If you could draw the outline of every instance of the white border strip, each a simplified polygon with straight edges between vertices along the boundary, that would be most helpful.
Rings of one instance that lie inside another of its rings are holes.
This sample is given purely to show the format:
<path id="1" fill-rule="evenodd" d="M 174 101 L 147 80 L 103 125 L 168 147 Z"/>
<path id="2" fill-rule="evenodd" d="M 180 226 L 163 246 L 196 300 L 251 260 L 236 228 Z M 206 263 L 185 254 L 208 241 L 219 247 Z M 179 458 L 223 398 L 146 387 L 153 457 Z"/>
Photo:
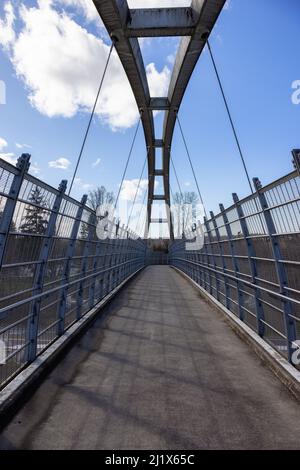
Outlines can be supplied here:
<path id="1" fill-rule="evenodd" d="M 221 311 L 228 323 L 238 336 L 242 338 L 266 364 L 283 384 L 287 387 L 296 398 L 300 401 L 300 372 L 296 369 L 270 345 L 222 304 L 186 274 L 178 268 L 174 266 L 170 266 L 194 285 L 193 286 L 211 303 L 220 311 Z"/>

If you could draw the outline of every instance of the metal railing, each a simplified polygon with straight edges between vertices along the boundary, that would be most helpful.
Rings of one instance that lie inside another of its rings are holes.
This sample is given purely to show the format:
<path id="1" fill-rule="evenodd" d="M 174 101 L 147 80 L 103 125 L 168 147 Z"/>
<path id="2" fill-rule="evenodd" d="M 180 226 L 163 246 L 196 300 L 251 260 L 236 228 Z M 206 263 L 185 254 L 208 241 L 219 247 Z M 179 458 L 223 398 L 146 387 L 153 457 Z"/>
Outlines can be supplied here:
<path id="1" fill-rule="evenodd" d="M 253 180 L 256 191 L 253 195 L 241 200 L 233 193 L 234 204 L 226 210 L 220 203 L 220 213 L 215 216 L 211 211 L 210 219 L 204 221 L 204 247 L 199 251 L 185 251 L 185 240 L 177 240 L 170 246 L 169 263 L 185 273 L 223 305 L 237 316 L 295 365 L 299 365 L 293 358 L 299 357 L 300 323 L 300 180 L 298 170 L 263 188 L 257 178 Z"/>
<path id="2" fill-rule="evenodd" d="M 100 240 L 96 234 L 97 218 L 95 212 L 86 205 L 87 195 L 79 202 L 65 194 L 66 180 L 62 182 L 57 190 L 28 174 L 30 155 L 23 155 L 19 159 L 16 167 L 0 159 L 0 346 L 5 348 L 5 360 L 0 367 L 0 387 L 2 387 L 27 365 L 31 362 L 68 328 L 132 274 L 145 265 L 146 245 L 144 241 L 135 237 L 123 227 L 115 225 L 110 239 Z"/>

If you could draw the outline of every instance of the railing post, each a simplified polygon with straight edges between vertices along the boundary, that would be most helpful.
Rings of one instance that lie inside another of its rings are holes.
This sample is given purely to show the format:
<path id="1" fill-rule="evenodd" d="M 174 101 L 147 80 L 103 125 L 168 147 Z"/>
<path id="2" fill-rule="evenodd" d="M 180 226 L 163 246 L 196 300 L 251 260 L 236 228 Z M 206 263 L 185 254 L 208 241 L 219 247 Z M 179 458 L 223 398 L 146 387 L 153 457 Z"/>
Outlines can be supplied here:
<path id="1" fill-rule="evenodd" d="M 111 233 L 112 248 L 110 270 L 110 282 L 109 291 L 113 291 L 115 284 L 116 267 L 117 254 L 118 244 L 118 240 L 116 236 L 116 228 L 115 219 L 113 219 L 113 229 Z"/>
<path id="2" fill-rule="evenodd" d="M 204 217 L 204 222 L 206 229 L 210 247 L 211 249 L 211 253 L 209 256 L 208 251 L 206 246 L 205 252 L 206 250 L 207 261 L 208 267 L 212 267 L 210 261 L 212 257 L 213 262 L 214 274 L 216 282 L 216 297 L 219 302 L 220 298 L 220 284 L 219 277 L 217 271 L 217 267 L 214 253 L 213 249 L 213 245 L 211 235 L 211 231 L 206 217 Z M 212 280 L 211 272 L 208 268 L 209 281 L 210 285 L 210 294 L 213 295 L 213 291 Z"/>
<path id="3" fill-rule="evenodd" d="M 223 249 L 223 247 L 220 235 L 219 229 L 217 225 L 214 213 L 210 210 L 210 215 L 214 228 L 216 235 L 218 245 L 219 249 L 219 255 L 221 259 L 222 265 L 222 270 L 224 274 L 225 296 L 226 306 L 230 311 L 230 305 L 231 301 L 230 298 L 230 294 L 228 282 L 228 279 L 226 275 L 226 264 Z"/>
<path id="4" fill-rule="evenodd" d="M 2 215 L 0 223 L 0 269 L 1 269 L 3 262 L 11 224 L 13 217 L 15 208 L 18 198 L 19 194 L 25 175 L 29 168 L 30 164 L 30 154 L 22 154 L 19 158 L 16 165 L 18 172 L 13 178 L 10 189 L 5 205 Z"/>
<path id="5" fill-rule="evenodd" d="M 62 289 L 61 298 L 59 303 L 58 314 L 58 336 L 61 336 L 63 334 L 65 326 L 65 319 L 67 304 L 67 300 L 68 286 L 70 271 L 70 263 L 74 255 L 76 243 L 78 232 L 80 225 L 84 208 L 87 201 L 87 194 L 82 197 L 81 203 L 77 211 L 76 218 L 74 221 L 72 230 L 66 254 L 66 260 L 62 282 Z M 60 216 L 63 217 L 63 214 Z"/>
<path id="6" fill-rule="evenodd" d="M 288 281 L 285 268 L 282 262 L 283 258 L 281 252 L 278 238 L 276 234 L 276 229 L 268 203 L 264 192 L 261 191 L 262 186 L 258 178 L 253 178 L 253 182 L 261 205 L 268 235 L 270 240 L 275 264 L 277 277 L 280 288 L 280 294 L 287 296 L 286 288 L 288 285 Z M 292 307 L 291 302 L 282 300 L 285 325 L 286 329 L 288 352 L 288 357 L 290 362 L 294 350 L 292 347 L 293 342 L 297 339 L 297 336 L 295 322 L 291 317 L 292 311 Z"/>
<path id="7" fill-rule="evenodd" d="M 116 241 L 116 248 L 117 252 L 116 257 L 116 265 L 118 266 L 121 262 L 121 256 L 122 244 L 122 240 L 120 237 L 120 228 L 121 227 L 117 226 Z M 113 288 L 116 288 L 120 283 L 120 267 L 116 267 L 118 268 L 115 268 L 115 276 L 114 284 Z"/>
<path id="8" fill-rule="evenodd" d="M 293 163 L 295 168 L 298 172 L 299 176 L 300 174 L 300 149 L 295 149 L 293 150 L 292 151 L 293 159 Z"/>
<path id="9" fill-rule="evenodd" d="M 237 213 L 243 236 L 246 244 L 249 267 L 251 275 L 251 279 L 253 284 L 257 285 L 257 269 L 256 265 L 255 256 L 256 255 L 252 239 L 250 235 L 244 213 L 237 194 L 233 193 L 233 199 Z M 260 296 L 261 294 L 259 288 L 254 288 L 255 312 L 256 310 L 257 328 L 258 334 L 263 338 L 265 331 L 264 318 L 264 312 L 262 303 L 260 300 Z"/>
<path id="10" fill-rule="evenodd" d="M 58 191 L 51 213 L 45 234 L 43 236 L 39 257 L 38 264 L 35 272 L 32 295 L 37 295 L 43 292 L 44 283 L 47 264 L 53 243 L 53 238 L 55 234 L 57 218 L 67 185 L 67 180 L 62 180 L 59 186 Z M 28 323 L 28 334 L 27 334 L 29 346 L 28 347 L 28 361 L 31 362 L 36 358 L 38 343 L 38 333 L 40 310 L 42 299 L 40 296 L 39 298 L 33 301 L 30 311 L 30 315 Z"/>
<path id="11" fill-rule="evenodd" d="M 100 256 L 101 254 L 102 244 L 100 239 L 98 239 L 96 243 L 96 247 L 94 259 L 93 264 L 93 272 L 94 274 L 97 270 L 99 266 Z M 96 276 L 93 276 L 91 284 L 89 291 L 89 307 L 92 308 L 95 304 L 95 292 L 96 280 Z"/>
<path id="12" fill-rule="evenodd" d="M 90 220 L 88 220 L 88 234 L 85 243 L 82 256 L 81 271 L 81 279 L 79 285 L 77 297 L 77 319 L 80 319 L 82 310 L 84 285 L 86 281 L 84 278 L 86 276 L 87 268 L 89 261 L 89 256 L 91 253 L 91 248 L 95 233 L 96 214 L 90 213 Z"/>
<path id="13" fill-rule="evenodd" d="M 235 275 L 238 278 L 239 276 L 239 264 L 236 255 L 232 232 L 230 224 L 228 220 L 227 214 L 223 205 L 224 204 L 219 204 L 220 209 L 227 235 L 227 238 L 229 243 L 231 256 Z M 244 300 L 242 289 L 242 284 L 239 279 L 237 279 L 236 284 L 237 291 L 238 305 L 239 319 L 244 320 L 243 304 Z"/>

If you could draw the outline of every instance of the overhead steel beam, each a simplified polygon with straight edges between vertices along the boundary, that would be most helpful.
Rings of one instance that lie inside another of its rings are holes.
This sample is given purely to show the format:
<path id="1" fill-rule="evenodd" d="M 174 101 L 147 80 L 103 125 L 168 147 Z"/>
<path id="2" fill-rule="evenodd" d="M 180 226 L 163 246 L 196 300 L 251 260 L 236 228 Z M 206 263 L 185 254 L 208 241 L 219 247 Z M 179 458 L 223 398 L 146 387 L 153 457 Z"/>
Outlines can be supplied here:
<path id="1" fill-rule="evenodd" d="M 193 0 L 191 7 L 198 19 L 191 37 L 183 37 L 177 53 L 169 87 L 168 96 L 170 104 L 170 110 L 165 113 L 163 136 L 164 144 L 163 164 L 164 174 L 164 183 L 165 191 L 169 191 L 169 179 L 170 153 L 176 119 L 176 114 L 178 111 L 187 86 L 197 62 L 202 52 L 208 38 L 221 11 L 225 4 L 226 0 Z"/>
<path id="2" fill-rule="evenodd" d="M 157 223 L 161 224 L 164 223 L 168 223 L 168 219 L 166 218 L 167 219 L 159 218 L 152 218 L 150 222 L 153 223 Z"/>
<path id="3" fill-rule="evenodd" d="M 170 153 L 177 113 L 190 78 L 211 31 L 224 5 L 226 0 L 192 0 L 191 8 L 129 9 L 126 0 L 93 0 L 105 26 L 113 41 L 116 49 L 128 78 L 141 114 L 148 154 L 148 199 L 146 233 L 151 221 L 151 208 L 154 200 L 165 200 L 166 204 L 170 206 L 170 189 L 169 185 Z M 183 37 L 177 54 L 167 97 L 150 97 L 145 67 L 137 37 L 155 36 L 187 36 Z M 153 113 L 157 110 L 165 111 L 165 115 L 162 139 L 156 139 L 154 128 Z M 157 175 L 164 177 L 164 196 L 154 195 L 154 180 Z M 155 164 L 155 148 L 163 148 L 163 169 L 156 169 Z M 170 233 L 171 239 L 173 233 L 172 222 L 170 217 Z"/>
<path id="4" fill-rule="evenodd" d="M 137 105 L 141 113 L 141 117 L 145 136 L 146 146 L 148 150 L 148 199 L 153 197 L 154 189 L 154 177 L 153 177 L 155 165 L 155 148 L 153 144 L 155 139 L 153 116 L 153 112 L 149 108 L 150 96 L 145 67 L 137 38 L 130 38 L 126 36 L 126 27 L 127 21 L 130 15 L 128 5 L 126 0 L 93 0 L 96 8 L 114 44 L 116 50 L 123 66 L 134 94 Z M 148 201 L 148 221 L 150 220 L 151 214 L 151 205 Z"/>
<path id="5" fill-rule="evenodd" d="M 181 7 L 177 8 L 159 8 L 137 9 L 131 9 L 128 16 L 126 34 L 130 37 L 152 37 L 175 36 L 188 36 L 193 34 L 197 19 L 196 13 L 191 7 Z"/>
<path id="6" fill-rule="evenodd" d="M 167 98 L 163 97 L 156 97 L 154 98 L 150 98 L 149 109 L 153 111 L 154 110 L 161 110 L 161 111 L 170 109 L 170 104 Z"/>

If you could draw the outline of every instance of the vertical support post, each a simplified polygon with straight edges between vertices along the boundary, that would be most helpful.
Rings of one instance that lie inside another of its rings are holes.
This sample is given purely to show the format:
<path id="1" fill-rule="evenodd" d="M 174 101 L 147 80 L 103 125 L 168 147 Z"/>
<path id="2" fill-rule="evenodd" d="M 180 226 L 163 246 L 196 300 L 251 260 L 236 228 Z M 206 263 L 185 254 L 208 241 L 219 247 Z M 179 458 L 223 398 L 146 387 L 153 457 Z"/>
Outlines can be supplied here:
<path id="1" fill-rule="evenodd" d="M 299 176 L 300 174 L 300 149 L 295 149 L 293 150 L 292 151 L 293 159 L 293 163 L 295 168 L 298 172 Z"/>
<path id="2" fill-rule="evenodd" d="M 214 213 L 211 210 L 210 213 L 211 220 L 213 224 L 216 235 L 218 245 L 219 249 L 219 255 L 221 259 L 222 265 L 222 269 L 224 274 L 223 279 L 224 277 L 225 293 L 225 300 L 226 308 L 230 309 L 231 300 L 230 299 L 230 291 L 228 281 L 228 279 L 226 275 L 226 264 L 223 249 L 223 247 L 220 235 L 219 228 L 218 228 Z"/>
<path id="3" fill-rule="evenodd" d="M 79 285 L 77 297 L 77 319 L 80 319 L 82 311 L 83 299 L 84 286 L 86 281 L 84 278 L 86 275 L 87 269 L 89 262 L 89 257 L 91 254 L 91 249 L 93 238 L 94 240 L 95 231 L 96 215 L 92 213 L 90 215 L 90 219 L 88 222 L 88 232 L 84 247 L 82 256 L 81 271 L 81 279 Z"/>
<path id="4" fill-rule="evenodd" d="M 43 292 L 44 283 L 47 265 L 52 246 L 53 246 L 53 238 L 55 234 L 57 218 L 66 189 L 67 185 L 67 180 L 62 180 L 59 186 L 58 191 L 51 213 L 45 234 L 43 236 L 38 262 L 34 278 L 32 296 L 37 295 Z M 38 343 L 38 332 L 40 311 L 42 299 L 40 296 L 39 298 L 33 301 L 30 311 L 30 317 L 29 317 L 27 334 L 29 346 L 28 347 L 28 361 L 30 362 L 36 359 Z"/>
<path id="5" fill-rule="evenodd" d="M 107 236 L 105 240 L 105 245 L 106 243 L 105 250 L 104 261 L 103 265 L 104 271 L 102 279 L 103 279 L 102 284 L 102 298 L 103 298 L 109 293 L 110 285 L 109 287 L 110 281 L 110 271 L 109 271 L 111 260 L 111 238 L 112 228 L 111 223 L 110 221 L 108 225 Z"/>
<path id="6" fill-rule="evenodd" d="M 211 275 L 209 270 L 205 270 L 205 267 L 203 270 L 203 275 L 204 283 L 203 287 L 207 290 L 208 290 L 211 295 L 212 293 L 212 289 L 211 284 L 212 286 L 211 279 Z M 205 231 L 204 234 L 204 238 L 203 253 L 201 257 L 204 266 L 205 264 L 205 258 L 208 265 L 210 264 L 210 259 L 207 253 L 207 246 L 205 238 Z M 209 242 L 209 238 L 207 230 L 207 224 L 205 216 L 204 218 L 204 226 L 206 230 L 206 234 Z M 208 282 L 209 284 L 207 289 L 207 286 Z"/>
<path id="7" fill-rule="evenodd" d="M 209 268 L 211 264 L 210 260 L 212 256 L 213 262 L 213 266 L 215 271 L 214 274 L 216 282 L 216 297 L 219 302 L 220 298 L 220 284 L 219 277 L 217 273 L 217 267 L 215 257 L 213 250 L 213 246 L 210 227 L 206 217 L 204 217 L 204 221 L 206 228 L 208 238 L 211 249 L 211 255 L 208 254 L 208 251 L 206 247 L 207 263 Z M 210 270 L 208 270 L 209 279 L 210 285 L 210 294 L 213 295 L 212 278 Z"/>
<path id="8" fill-rule="evenodd" d="M 233 236 L 230 224 L 223 204 L 219 204 L 220 209 L 223 220 L 227 235 L 228 243 L 229 241 L 230 250 L 233 266 L 234 272 L 237 279 L 236 283 L 238 303 L 238 309 L 239 317 L 243 322 L 244 318 L 244 314 L 243 309 L 244 299 L 242 291 L 242 284 L 239 279 L 239 264 L 236 255 L 235 247 L 233 239 Z"/>
<path id="9" fill-rule="evenodd" d="M 115 269 L 115 280 L 113 288 L 115 288 L 119 285 L 121 281 L 120 276 L 120 268 L 119 266 L 121 262 L 122 250 L 122 239 L 120 236 L 120 230 L 119 226 L 117 226 L 116 239 L 116 248 L 117 252 L 116 257 L 116 263 L 117 267 Z"/>
<path id="10" fill-rule="evenodd" d="M 113 222 L 111 234 L 111 243 L 112 247 L 111 258 L 110 268 L 109 279 L 109 291 L 111 292 L 114 288 L 115 284 L 116 270 L 116 265 L 118 245 L 118 240 L 116 234 L 116 223 L 114 218 Z"/>
<path id="11" fill-rule="evenodd" d="M 243 209 L 241 205 L 237 193 L 232 194 L 242 232 L 245 243 L 246 244 L 249 268 L 251 276 L 252 284 L 257 285 L 257 270 L 255 258 L 255 250 L 252 239 L 249 232 L 246 220 Z M 254 288 L 255 313 L 256 311 L 257 328 L 258 334 L 263 338 L 265 331 L 264 318 L 264 312 L 262 302 L 258 299 L 260 299 L 261 295 L 259 288 Z"/>
<path id="12" fill-rule="evenodd" d="M 286 288 L 288 285 L 288 281 L 284 264 L 279 261 L 283 259 L 281 253 L 278 237 L 276 234 L 276 229 L 272 215 L 264 192 L 261 190 L 262 186 L 258 178 L 253 178 L 254 186 L 257 192 L 257 195 L 261 205 L 265 222 L 266 223 L 267 231 L 271 244 L 276 270 L 277 277 L 280 288 L 280 294 L 287 296 Z M 290 363 L 293 352 L 292 344 L 297 338 L 295 322 L 291 316 L 293 309 L 290 301 L 282 301 L 287 338 L 288 356 Z"/>
<path id="13" fill-rule="evenodd" d="M 99 266 L 101 253 L 102 247 L 102 242 L 99 238 L 96 243 L 96 249 L 94 258 L 93 263 L 93 272 L 94 274 L 97 270 Z M 96 280 L 96 276 L 93 276 L 89 291 L 89 304 L 90 310 L 95 304 L 95 292 Z M 97 301 L 99 300 L 98 298 Z"/>
<path id="14" fill-rule="evenodd" d="M 111 240 L 107 239 L 105 241 L 106 246 L 105 247 L 105 252 L 103 268 L 104 268 L 103 276 L 102 295 L 103 299 L 107 294 L 107 272 L 110 254 L 110 241 Z"/>
<path id="15" fill-rule="evenodd" d="M 118 269 L 118 280 L 120 284 L 123 280 L 123 269 L 122 262 L 123 264 L 124 249 L 123 251 L 124 245 L 124 241 L 125 243 L 124 236 L 124 225 L 121 226 L 118 231 L 118 235 L 120 240 L 120 252 L 118 262 L 120 266 Z"/>
<path id="16" fill-rule="evenodd" d="M 3 263 L 5 251 L 9 235 L 9 232 L 14 213 L 15 208 L 18 198 L 24 177 L 29 168 L 30 164 L 30 154 L 22 154 L 19 158 L 16 165 L 18 172 L 13 178 L 4 209 L 2 215 L 0 223 L 0 270 Z"/>
<path id="17" fill-rule="evenodd" d="M 70 272 L 70 267 L 71 261 L 74 255 L 76 243 L 77 236 L 81 221 L 84 208 L 87 201 L 87 195 L 83 195 L 80 206 L 78 208 L 75 220 L 74 221 L 72 231 L 67 250 L 66 255 L 66 260 L 62 282 L 62 287 L 61 298 L 59 303 L 58 314 L 58 336 L 61 336 L 63 334 L 65 326 L 65 319 L 67 304 L 68 285 Z"/>

